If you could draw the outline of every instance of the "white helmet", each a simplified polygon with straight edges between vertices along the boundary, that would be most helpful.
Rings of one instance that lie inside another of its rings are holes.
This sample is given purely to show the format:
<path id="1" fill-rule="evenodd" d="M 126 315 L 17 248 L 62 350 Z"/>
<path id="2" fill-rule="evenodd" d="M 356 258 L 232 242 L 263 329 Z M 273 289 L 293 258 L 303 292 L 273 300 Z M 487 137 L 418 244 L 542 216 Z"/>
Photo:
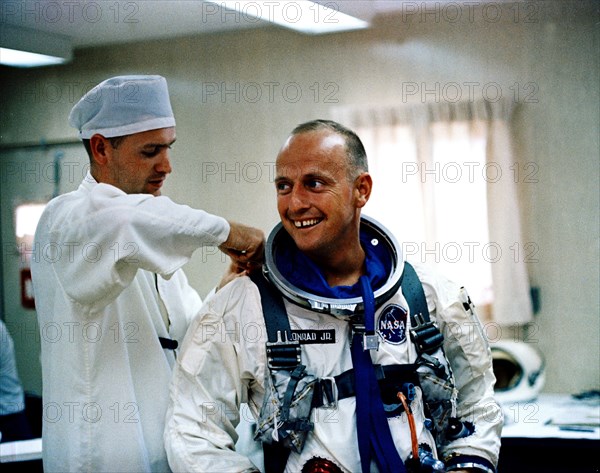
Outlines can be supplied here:
<path id="1" fill-rule="evenodd" d="M 501 340 L 491 344 L 493 364 L 493 370 L 496 377 L 495 394 L 496 399 L 501 403 L 514 402 L 522 402 L 534 400 L 540 392 L 545 382 L 545 364 L 542 354 L 529 343 L 506 340 Z"/>

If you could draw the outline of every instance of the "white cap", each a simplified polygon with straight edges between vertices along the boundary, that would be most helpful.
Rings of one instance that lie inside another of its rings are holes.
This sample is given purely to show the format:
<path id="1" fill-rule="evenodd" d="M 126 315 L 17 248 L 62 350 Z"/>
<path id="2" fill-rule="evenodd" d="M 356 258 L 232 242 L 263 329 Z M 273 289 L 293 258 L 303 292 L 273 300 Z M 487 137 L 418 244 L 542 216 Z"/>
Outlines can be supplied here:
<path id="1" fill-rule="evenodd" d="M 69 124 L 79 130 L 79 138 L 84 139 L 89 139 L 95 134 L 100 134 L 107 138 L 122 136 L 157 129 L 175 126 L 175 120 L 170 103 L 167 83 L 164 77 L 156 75 L 141 76 L 137 75 L 113 77 L 102 82 L 85 94 L 73 108 L 69 116 Z"/>

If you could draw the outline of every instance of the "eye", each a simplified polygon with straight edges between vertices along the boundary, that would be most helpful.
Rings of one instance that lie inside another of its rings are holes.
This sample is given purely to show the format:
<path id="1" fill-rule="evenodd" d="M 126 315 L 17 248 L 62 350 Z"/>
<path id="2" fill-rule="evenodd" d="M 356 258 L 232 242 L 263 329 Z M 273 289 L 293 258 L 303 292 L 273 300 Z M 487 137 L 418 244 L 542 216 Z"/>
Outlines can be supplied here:
<path id="1" fill-rule="evenodd" d="M 150 158 L 156 156 L 160 151 L 160 149 L 158 148 L 154 148 L 153 150 L 147 151 L 142 151 L 141 154 L 146 157 Z"/>
<path id="2" fill-rule="evenodd" d="M 324 186 L 324 184 L 321 180 L 315 179 L 311 179 L 306 182 L 306 186 L 311 189 L 318 190 Z"/>
<path id="3" fill-rule="evenodd" d="M 280 194 L 289 192 L 289 191 L 291 187 L 289 184 L 289 183 L 283 181 L 279 181 L 275 184 L 277 192 L 280 193 Z"/>
<path id="4" fill-rule="evenodd" d="M 152 158 L 160 154 L 163 149 L 172 149 L 172 145 L 157 145 L 153 147 L 148 147 L 141 151 L 141 153 L 143 156 L 148 158 Z"/>

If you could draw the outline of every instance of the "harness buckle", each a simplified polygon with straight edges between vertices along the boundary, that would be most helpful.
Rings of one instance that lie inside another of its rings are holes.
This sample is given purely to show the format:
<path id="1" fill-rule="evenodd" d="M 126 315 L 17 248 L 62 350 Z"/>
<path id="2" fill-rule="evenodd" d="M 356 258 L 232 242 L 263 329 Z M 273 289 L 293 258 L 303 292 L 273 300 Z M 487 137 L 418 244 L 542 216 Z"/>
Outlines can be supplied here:
<path id="1" fill-rule="evenodd" d="M 432 353 L 442 346 L 444 338 L 436 324 L 432 321 L 425 322 L 424 316 L 420 313 L 414 315 L 414 326 L 411 327 L 410 332 L 411 339 L 416 346 L 419 353 Z"/>
<path id="2" fill-rule="evenodd" d="M 335 377 L 324 377 L 319 379 L 320 391 L 322 399 L 321 402 L 323 403 L 320 407 L 337 410 L 338 405 L 338 401 L 339 393 Z"/>
<path id="3" fill-rule="evenodd" d="M 369 334 L 365 333 L 363 336 L 363 350 L 367 351 L 368 350 L 373 350 L 377 351 L 379 347 L 379 338 L 377 334 Z"/>
<path id="4" fill-rule="evenodd" d="M 288 339 L 288 331 L 282 331 L 277 331 L 277 340 L 274 342 L 266 342 L 266 351 L 269 368 L 275 370 L 281 369 L 292 370 L 301 363 L 301 347 L 299 341 L 293 341 Z"/>
<path id="5" fill-rule="evenodd" d="M 362 344 L 363 350 L 378 350 L 379 346 L 379 336 L 375 333 L 371 333 L 367 332 L 365 326 L 362 324 L 353 324 L 351 328 L 351 340 L 350 347 L 354 341 L 355 335 L 361 336 L 362 340 Z"/>

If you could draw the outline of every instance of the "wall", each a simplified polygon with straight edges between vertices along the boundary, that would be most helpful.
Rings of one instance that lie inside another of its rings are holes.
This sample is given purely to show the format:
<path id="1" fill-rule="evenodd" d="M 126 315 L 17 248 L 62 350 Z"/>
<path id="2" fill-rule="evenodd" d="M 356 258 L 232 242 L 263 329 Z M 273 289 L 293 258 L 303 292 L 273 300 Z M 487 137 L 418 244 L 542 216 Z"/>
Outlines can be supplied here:
<path id="1" fill-rule="evenodd" d="M 51 323 L 40 333 L 35 310 L 22 307 L 21 302 L 20 270 L 28 266 L 26 256 L 19 253 L 19 249 L 32 250 L 30 245 L 24 244 L 17 246 L 15 239 L 15 225 L 14 210 L 17 205 L 32 202 L 47 202 L 52 196 L 73 190 L 78 186 L 87 158 L 83 159 L 80 142 L 67 144 L 36 146 L 14 149 L 3 149 L 0 160 L 0 210 L 2 251 L 2 271 L 4 320 L 13 339 L 18 372 L 26 390 L 41 394 L 41 367 L 39 359 L 39 343 L 41 335 L 52 341 L 70 340 L 68 327 L 59 327 Z M 54 179 L 55 160 L 62 172 L 62 179 Z M 44 253 L 40 250 L 31 253 L 32 258 L 44 257 Z"/>
<path id="2" fill-rule="evenodd" d="M 379 19 L 370 31 L 312 37 L 274 28 L 82 50 L 77 51 L 72 65 L 28 71 L 2 70 L 1 145 L 73 138 L 75 133 L 66 124 L 67 113 L 83 91 L 112 74 L 155 73 L 167 76 L 177 121 L 178 140 L 173 151 L 174 171 L 163 191 L 174 199 L 269 231 L 277 220 L 272 179 L 273 164 L 278 149 L 294 124 L 317 117 L 329 117 L 336 106 L 454 100 L 453 91 L 459 90 L 464 100 L 505 96 L 518 103 L 514 125 L 518 166 L 525 173 L 535 168 L 533 179 L 519 177 L 526 241 L 535 243 L 538 252 L 529 266 L 532 283 L 541 289 L 541 309 L 525 336 L 546 354 L 548 392 L 573 392 L 599 387 L 598 208 L 599 34 L 593 2 L 536 2 L 529 4 L 494 4 L 496 9 L 469 8 L 458 11 L 439 9 L 438 14 L 423 12 Z M 213 247 L 198 251 L 185 269 L 192 283 L 204 295 L 221 275 L 226 262 Z M 14 321 L 21 317 L 7 281 L 14 279 L 14 262 L 5 256 L 4 272 L 6 317 Z M 12 177 L 2 180 L 2 198 L 17 195 L 20 189 Z M 29 370 L 30 360 L 19 364 L 21 372 Z M 3 151 L 2 167 L 12 164 Z M 80 176 L 63 185 L 77 186 Z M 34 341 L 22 351 L 36 351 Z M 2 231 L 4 246 L 11 232 Z M 27 377 L 30 388 L 40 384 Z"/>

